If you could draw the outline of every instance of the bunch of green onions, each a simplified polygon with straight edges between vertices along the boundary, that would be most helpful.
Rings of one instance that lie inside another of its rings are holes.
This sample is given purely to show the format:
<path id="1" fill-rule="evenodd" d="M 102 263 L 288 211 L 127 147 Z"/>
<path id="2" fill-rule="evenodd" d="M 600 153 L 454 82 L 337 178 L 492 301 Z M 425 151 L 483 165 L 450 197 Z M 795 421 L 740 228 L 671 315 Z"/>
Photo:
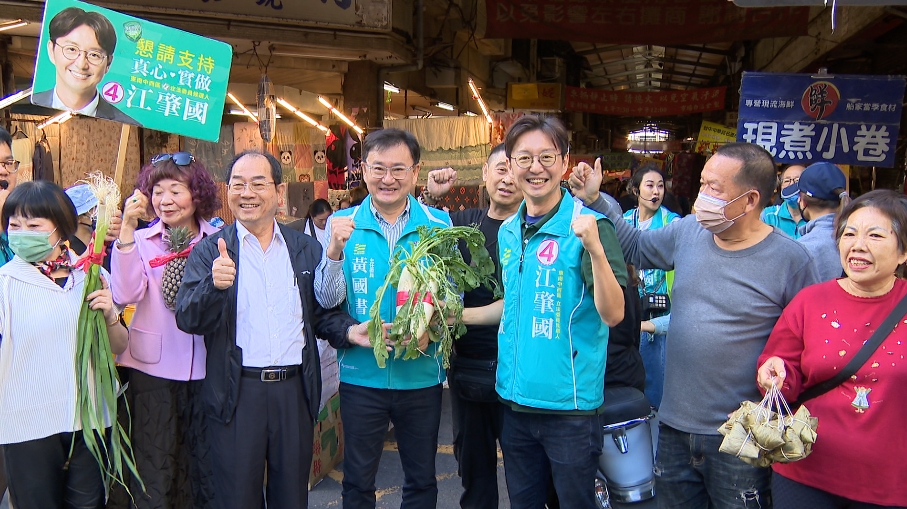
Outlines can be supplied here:
<path id="1" fill-rule="evenodd" d="M 131 471 L 144 491 L 144 485 L 137 471 L 129 433 L 117 419 L 117 400 L 120 385 L 110 344 L 105 317 L 102 311 L 89 309 L 88 295 L 102 288 L 100 264 L 90 263 L 86 268 L 85 288 L 78 322 L 76 360 L 77 392 L 77 407 L 76 418 L 82 430 L 86 447 L 99 464 L 107 493 L 113 482 L 119 483 L 129 490 L 124 478 L 124 466 Z M 121 196 L 116 182 L 97 171 L 89 175 L 85 181 L 98 200 L 97 223 L 90 256 L 101 257 L 110 220 L 116 212 Z"/>

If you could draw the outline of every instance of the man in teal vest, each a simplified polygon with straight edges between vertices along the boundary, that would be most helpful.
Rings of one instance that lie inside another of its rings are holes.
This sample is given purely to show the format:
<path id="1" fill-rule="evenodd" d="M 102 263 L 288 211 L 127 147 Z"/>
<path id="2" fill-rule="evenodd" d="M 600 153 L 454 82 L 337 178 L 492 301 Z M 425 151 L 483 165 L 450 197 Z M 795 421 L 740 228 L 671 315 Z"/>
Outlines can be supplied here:
<path id="1" fill-rule="evenodd" d="M 338 350 L 341 409 L 349 418 L 344 420 L 344 453 L 343 509 L 375 508 L 375 480 L 389 421 L 394 425 L 405 480 L 402 493 L 403 507 L 435 507 L 437 500 L 435 460 L 441 411 L 442 383 L 446 376 L 434 343 L 429 346 L 426 336 L 418 339 L 425 356 L 411 360 L 389 358 L 385 368 L 378 368 L 372 348 L 357 346 Z M 363 177 L 370 194 L 360 205 L 339 211 L 328 220 L 325 234 L 330 240 L 323 260 L 316 273 L 322 284 L 316 284 L 316 295 L 323 306 L 332 307 L 343 303 L 348 313 L 362 322 L 367 322 L 376 291 L 384 282 L 393 253 L 398 249 L 409 250 L 412 243 L 418 240 L 417 226 L 451 226 L 448 213 L 420 204 L 410 194 L 415 185 L 420 167 L 420 147 L 413 134 L 397 129 L 386 129 L 368 134 L 363 144 Z M 389 324 L 397 312 L 394 289 L 386 293 L 381 305 L 381 318 Z"/>
<path id="2" fill-rule="evenodd" d="M 552 477 L 561 507 L 595 509 L 594 479 L 603 439 L 598 417 L 602 405 L 609 328 L 623 320 L 626 267 L 611 221 L 577 202 L 559 186 L 569 164 L 567 133 L 562 123 L 554 117 L 528 115 L 516 120 L 505 137 L 505 150 L 515 184 L 525 196 L 518 213 L 503 222 L 499 235 L 500 262 L 504 289 L 503 310 L 500 323 L 496 390 L 505 405 L 501 444 L 511 508 L 538 508 L 545 501 L 549 481 Z M 464 311 L 464 322 L 496 323 L 492 305 Z"/>

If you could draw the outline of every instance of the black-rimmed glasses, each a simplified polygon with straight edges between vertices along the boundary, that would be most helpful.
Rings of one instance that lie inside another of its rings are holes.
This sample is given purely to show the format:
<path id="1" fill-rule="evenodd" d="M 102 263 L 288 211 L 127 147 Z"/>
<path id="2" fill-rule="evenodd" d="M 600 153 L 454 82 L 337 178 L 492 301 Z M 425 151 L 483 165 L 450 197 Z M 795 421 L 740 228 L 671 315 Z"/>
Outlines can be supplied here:
<path id="1" fill-rule="evenodd" d="M 6 161 L 0 161 L 0 165 L 3 169 L 9 173 L 16 173 L 19 168 L 20 162 L 15 160 L 8 160 Z"/>

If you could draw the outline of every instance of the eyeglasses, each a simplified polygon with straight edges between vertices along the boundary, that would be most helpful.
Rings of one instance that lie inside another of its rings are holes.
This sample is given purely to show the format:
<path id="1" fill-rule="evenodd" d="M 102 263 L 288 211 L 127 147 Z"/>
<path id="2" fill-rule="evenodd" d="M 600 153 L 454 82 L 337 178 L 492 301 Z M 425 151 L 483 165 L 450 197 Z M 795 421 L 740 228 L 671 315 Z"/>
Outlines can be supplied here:
<path id="1" fill-rule="evenodd" d="M 193 155 L 188 152 L 177 152 L 171 154 L 165 153 L 154 156 L 151 160 L 151 164 L 155 166 L 165 161 L 172 160 L 177 166 L 186 166 L 195 160 Z"/>
<path id="2" fill-rule="evenodd" d="M 275 182 L 254 181 L 252 182 L 234 182 L 229 185 L 229 190 L 231 194 L 238 195 L 243 193 L 247 188 L 257 194 L 264 193 L 270 185 L 276 185 Z"/>
<path id="3" fill-rule="evenodd" d="M 94 65 L 102 65 L 107 60 L 108 56 L 106 53 L 96 50 L 82 50 L 78 47 L 74 45 L 65 45 L 61 46 L 62 54 L 66 59 L 72 61 L 76 60 L 80 55 L 84 53 L 88 62 Z"/>
<path id="4" fill-rule="evenodd" d="M 389 171 L 391 175 L 395 180 L 403 180 L 411 170 L 416 166 L 415 164 L 408 167 L 400 166 L 391 168 L 387 168 L 379 165 L 371 165 L 365 164 L 366 168 L 368 168 L 371 174 L 377 179 L 383 179 Z"/>
<path id="5" fill-rule="evenodd" d="M 536 156 L 529 154 L 521 154 L 511 157 L 519 168 L 528 169 L 532 166 L 533 162 L 537 159 L 544 168 L 548 168 L 554 165 L 559 154 L 555 152 L 544 152 Z"/>
<path id="6" fill-rule="evenodd" d="M 18 171 L 20 162 L 13 160 L 8 160 L 6 161 L 0 161 L 0 165 L 3 169 L 9 173 L 15 173 Z"/>
<path id="7" fill-rule="evenodd" d="M 799 177 L 791 178 L 788 177 L 781 180 L 782 187 L 786 187 L 795 183 L 798 183 L 799 179 Z"/>

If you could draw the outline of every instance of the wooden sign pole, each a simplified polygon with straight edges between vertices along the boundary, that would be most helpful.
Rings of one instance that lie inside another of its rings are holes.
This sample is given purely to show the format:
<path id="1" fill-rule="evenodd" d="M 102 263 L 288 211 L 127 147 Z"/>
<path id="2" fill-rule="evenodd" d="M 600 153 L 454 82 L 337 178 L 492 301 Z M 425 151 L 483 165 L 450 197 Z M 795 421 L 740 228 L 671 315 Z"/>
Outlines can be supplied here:
<path id="1" fill-rule="evenodd" d="M 124 170 L 127 149 L 131 126 L 127 124 L 122 124 L 121 133 L 118 150 L 115 169 L 114 178 L 115 183 L 122 192 L 123 188 Z"/>

